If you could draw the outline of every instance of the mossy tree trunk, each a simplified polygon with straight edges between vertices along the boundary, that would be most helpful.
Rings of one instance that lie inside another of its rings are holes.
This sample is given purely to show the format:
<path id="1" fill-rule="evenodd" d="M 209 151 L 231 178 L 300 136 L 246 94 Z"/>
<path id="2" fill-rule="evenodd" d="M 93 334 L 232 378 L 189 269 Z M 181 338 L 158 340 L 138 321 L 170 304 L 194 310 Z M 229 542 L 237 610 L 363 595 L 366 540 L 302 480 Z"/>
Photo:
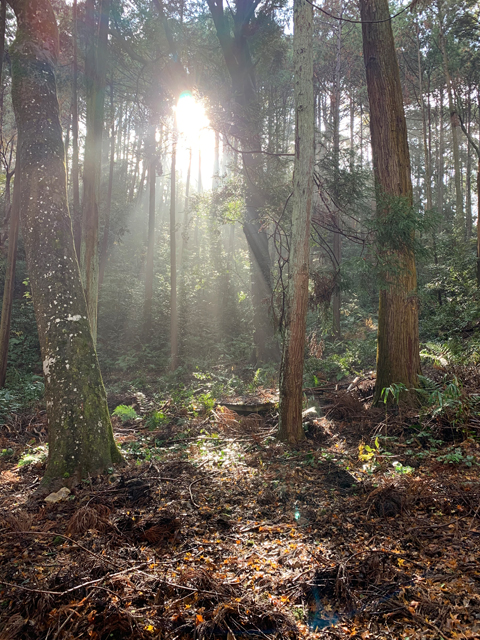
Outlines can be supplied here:
<path id="1" fill-rule="evenodd" d="M 377 192 L 377 215 L 380 222 L 391 213 L 390 208 L 396 202 L 412 206 L 413 198 L 410 170 L 410 161 L 400 76 L 389 12 L 388 0 L 360 0 L 362 25 L 363 49 L 370 109 L 370 123 L 374 170 Z M 393 383 L 403 383 L 408 390 L 416 389 L 420 371 L 417 285 L 414 253 L 408 247 L 396 250 L 385 246 L 383 259 L 395 268 L 385 275 L 386 283 L 380 294 L 378 327 L 377 372 L 374 402 L 380 401 L 382 389 L 388 387 Z M 416 394 L 410 391 L 403 394 L 403 399 L 412 403 L 416 403 Z"/>
<path id="2" fill-rule="evenodd" d="M 280 375 L 280 404 L 279 439 L 295 444 L 305 437 L 302 423 L 303 375 L 309 272 L 309 248 L 310 226 L 313 191 L 314 140 L 313 49 L 313 7 L 305 0 L 294 0 L 294 83 L 296 120 L 294 182 L 292 224 L 286 304 L 284 341 Z"/>
<path id="3" fill-rule="evenodd" d="M 54 71 L 58 53 L 58 34 L 55 16 L 49 0 L 9 0 L 17 19 L 17 34 L 11 49 L 12 69 L 12 97 L 20 142 L 18 152 L 22 186 L 20 208 L 24 242 L 43 361 L 49 437 L 49 455 L 44 484 L 63 478 L 78 480 L 88 475 L 101 472 L 122 459 L 114 441 L 105 394 L 87 314 L 87 308 L 74 246 L 71 220 L 68 211 L 64 154 Z"/>

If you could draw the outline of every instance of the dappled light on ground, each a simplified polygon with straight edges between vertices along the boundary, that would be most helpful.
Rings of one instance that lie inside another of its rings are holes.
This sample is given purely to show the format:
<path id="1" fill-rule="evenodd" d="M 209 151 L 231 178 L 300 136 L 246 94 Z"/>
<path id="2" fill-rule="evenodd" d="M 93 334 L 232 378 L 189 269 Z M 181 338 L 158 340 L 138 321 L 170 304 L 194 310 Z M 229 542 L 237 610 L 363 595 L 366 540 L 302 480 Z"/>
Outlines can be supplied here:
<path id="1" fill-rule="evenodd" d="M 44 461 L 17 466 L 32 428 L 18 420 L 15 435 L 4 430 L 3 441 L 12 453 L 1 457 L 0 567 L 1 595 L 0 623 L 13 638 L 42 639 L 49 630 L 57 638 L 179 638 L 386 638 L 390 632 L 397 638 L 477 637 L 480 632 L 478 481 L 479 444 L 470 438 L 440 444 L 433 431 L 420 431 L 413 414 L 368 409 L 362 397 L 370 395 L 371 381 L 353 390 L 310 390 L 321 410 L 305 412 L 306 442 L 294 451 L 275 440 L 276 412 L 240 414 L 220 404 L 200 412 L 168 402 L 154 412 L 145 395 L 114 418 L 116 437 L 127 460 L 127 467 L 114 470 L 108 477 L 88 479 L 63 501 L 48 505 L 36 490 Z"/>

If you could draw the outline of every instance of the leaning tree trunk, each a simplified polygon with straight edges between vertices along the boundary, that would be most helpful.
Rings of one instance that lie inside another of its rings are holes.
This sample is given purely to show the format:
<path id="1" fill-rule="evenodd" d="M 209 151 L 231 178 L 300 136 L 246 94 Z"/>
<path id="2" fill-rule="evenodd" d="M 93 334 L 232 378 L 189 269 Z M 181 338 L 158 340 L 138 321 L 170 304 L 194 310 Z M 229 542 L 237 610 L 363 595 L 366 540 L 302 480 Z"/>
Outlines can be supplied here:
<path id="1" fill-rule="evenodd" d="M 88 475 L 104 471 L 114 463 L 122 460 L 115 444 L 105 394 L 87 314 L 86 303 L 73 241 L 72 227 L 67 201 L 64 153 L 54 70 L 58 53 L 58 32 L 55 16 L 49 0 L 8 0 L 17 17 L 17 35 L 11 48 L 12 68 L 12 98 L 19 135 L 18 163 L 21 168 L 21 222 L 43 362 L 49 438 L 49 454 L 44 484 L 56 479 L 80 480 Z"/>
<path id="2" fill-rule="evenodd" d="M 279 439 L 295 444 L 305 437 L 302 424 L 303 372 L 307 306 L 308 302 L 310 223 L 313 191 L 314 139 L 313 49 L 313 7 L 305 0 L 294 0 L 294 39 L 293 44 L 295 105 L 296 119 L 294 180 L 292 226 L 286 303 L 285 326 L 283 350 L 280 372 L 280 398 Z"/>
<path id="3" fill-rule="evenodd" d="M 400 76 L 389 13 L 388 0 L 360 0 L 362 26 L 363 48 L 370 108 L 370 123 L 374 170 L 377 192 L 377 214 L 380 226 L 397 202 L 399 208 L 412 205 L 413 196 L 410 172 L 410 161 Z M 382 390 L 394 383 L 403 383 L 408 390 L 417 388 L 420 369 L 418 323 L 418 304 L 415 260 L 413 252 L 408 246 L 401 249 L 385 248 L 383 258 L 388 264 L 394 264 L 395 272 L 385 273 L 386 283 L 380 294 L 378 327 L 377 374 L 374 401 L 380 400 Z M 412 403 L 416 402 L 416 393 L 403 393 L 404 399 Z"/>

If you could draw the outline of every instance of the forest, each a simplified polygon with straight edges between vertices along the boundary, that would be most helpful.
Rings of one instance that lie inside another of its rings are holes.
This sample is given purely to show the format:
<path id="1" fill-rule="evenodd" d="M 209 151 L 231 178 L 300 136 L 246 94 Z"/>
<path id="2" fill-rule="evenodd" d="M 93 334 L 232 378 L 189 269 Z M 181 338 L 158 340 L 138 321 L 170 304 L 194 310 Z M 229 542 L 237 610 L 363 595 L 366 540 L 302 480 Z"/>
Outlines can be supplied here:
<path id="1" fill-rule="evenodd" d="M 480 637 L 480 94 L 480 4 L 474 0 L 37 0 L 0 0 L 0 599 L 0 640 L 172 640 L 455 639 Z"/>

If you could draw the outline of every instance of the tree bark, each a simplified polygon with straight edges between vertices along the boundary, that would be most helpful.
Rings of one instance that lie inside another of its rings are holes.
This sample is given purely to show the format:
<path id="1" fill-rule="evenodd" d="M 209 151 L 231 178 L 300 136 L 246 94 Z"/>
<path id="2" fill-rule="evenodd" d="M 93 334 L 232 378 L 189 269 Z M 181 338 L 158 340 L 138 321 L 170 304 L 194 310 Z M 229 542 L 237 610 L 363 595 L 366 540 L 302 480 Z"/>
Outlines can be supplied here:
<path id="1" fill-rule="evenodd" d="M 283 349 L 280 373 L 280 399 L 279 438 L 292 444 L 299 442 L 305 437 L 302 424 L 303 374 L 307 305 L 308 307 L 309 249 L 310 225 L 313 191 L 314 137 L 313 51 L 313 7 L 305 0 L 294 0 L 294 81 L 296 124 L 292 229 L 286 302 L 286 313 Z"/>
<path id="2" fill-rule="evenodd" d="M 7 0 L 1 0 L 0 9 L 0 135 L 3 130 L 3 95 L 4 95 L 2 78 L 3 80 L 3 65 L 5 50 L 6 17 Z"/>
<path id="3" fill-rule="evenodd" d="M 58 53 L 58 32 L 55 16 L 49 0 L 8 0 L 17 17 L 17 35 L 11 48 L 12 64 L 12 97 L 19 134 L 19 165 L 21 169 L 21 221 L 43 362 L 49 438 L 49 454 L 44 484 L 54 480 L 73 481 L 104 471 L 122 458 L 115 444 L 105 394 L 87 314 L 87 309 L 74 247 L 71 221 L 68 210 L 63 144 L 54 71 Z"/>
<path id="4" fill-rule="evenodd" d="M 101 159 L 106 77 L 106 62 L 110 0 L 101 0 L 98 28 L 98 39 L 94 37 L 95 31 L 94 0 L 87 0 L 86 7 L 87 29 L 93 29 L 86 60 L 87 106 L 87 130 L 85 143 L 83 213 L 81 247 L 81 266 L 89 319 L 91 324 L 94 341 L 96 341 L 97 329 L 98 283 L 99 260 L 98 247 L 99 220 L 98 201 L 101 170 Z"/>
<path id="5" fill-rule="evenodd" d="M 17 147 L 15 177 L 13 199 L 10 215 L 10 221 L 8 239 L 8 248 L 6 270 L 4 284 L 3 300 L 0 325 L 0 389 L 5 386 L 8 356 L 11 319 L 15 281 L 15 274 L 17 251 L 20 211 L 20 196 L 21 192 L 19 158 L 20 141 L 17 141 Z"/>
<path id="6" fill-rule="evenodd" d="M 232 83 L 234 102 L 234 112 L 235 134 L 241 143 L 245 191 L 245 212 L 243 228 L 248 244 L 251 264 L 251 286 L 254 315 L 254 328 L 255 358 L 258 361 L 278 360 L 279 351 L 273 322 L 268 311 L 268 302 L 272 298 L 271 264 L 267 234 L 261 219 L 261 210 L 264 205 L 264 200 L 259 183 L 259 178 L 263 172 L 261 154 L 249 153 L 261 148 L 261 123 L 259 119 L 258 97 L 255 83 L 254 64 L 251 57 L 247 36 L 247 28 L 253 16 L 258 3 L 254 0 L 248 0 L 236 3 L 236 11 L 233 15 L 233 36 L 229 22 L 224 13 L 223 0 L 208 0 L 217 35 Z"/>
<path id="7" fill-rule="evenodd" d="M 370 109 L 370 124 L 374 172 L 377 191 L 377 215 L 380 224 L 389 211 L 392 201 L 412 206 L 413 198 L 407 133 L 398 63 L 396 55 L 388 5 L 388 0 L 360 0 L 360 6 L 362 23 L 363 49 Z M 420 370 L 418 323 L 418 305 L 415 261 L 413 252 L 407 249 L 395 250 L 390 248 L 386 257 L 395 259 L 396 273 L 386 273 L 386 287 L 380 291 L 377 357 L 377 377 L 373 402 L 379 402 L 383 389 L 394 383 L 402 383 L 409 391 L 403 394 L 403 398 L 413 404 L 416 400 L 416 394 L 411 390 L 417 387 Z"/>
<path id="8" fill-rule="evenodd" d="M 423 89 L 423 73 L 420 42 L 420 30 L 417 22 L 416 24 L 417 58 L 419 82 L 420 105 L 422 113 L 422 124 L 423 140 L 425 169 L 424 178 L 426 202 L 426 210 L 430 211 L 433 206 L 431 182 L 431 166 L 429 148 L 427 138 L 427 117 Z"/>
<path id="9" fill-rule="evenodd" d="M 462 190 L 462 180 L 460 162 L 460 154 L 458 134 L 459 118 L 454 97 L 453 84 L 450 74 L 448 57 L 443 28 L 443 19 L 442 4 L 441 0 L 437 0 L 440 48 L 442 53 L 442 57 L 448 98 L 452 139 L 452 148 L 454 163 L 454 173 L 456 198 L 455 221 L 455 226 L 457 231 L 463 240 L 465 233 L 465 225 Z"/>
<path id="10" fill-rule="evenodd" d="M 332 296 L 333 326 L 333 332 L 336 337 L 340 338 L 341 334 L 341 295 L 340 286 L 341 244 L 341 223 L 340 214 L 337 206 L 340 163 L 340 111 L 341 89 L 340 83 L 341 59 L 342 33 L 342 26 L 343 4 L 341 4 L 340 13 L 340 19 L 337 24 L 336 60 L 335 65 L 333 100 L 333 137 L 334 187 L 333 187 L 335 202 L 333 203 L 334 209 L 333 255 L 334 260 L 335 280 L 335 284 Z"/>
<path id="11" fill-rule="evenodd" d="M 103 283 L 108 256 L 111 210 L 113 187 L 113 183 L 115 163 L 115 117 L 113 93 L 113 77 L 110 86 L 110 101 L 111 125 L 109 173 L 107 193 L 107 197 L 105 205 L 105 215 L 103 233 L 100 251 L 99 264 L 99 290 Z"/>
<path id="12" fill-rule="evenodd" d="M 73 27 L 72 31 L 73 41 L 73 67 L 72 90 L 72 171 L 71 175 L 73 198 L 73 206 L 72 217 L 75 248 L 78 260 L 80 261 L 81 239 L 81 219 L 80 200 L 79 177 L 79 153 L 78 138 L 79 134 L 78 125 L 78 48 L 77 25 L 77 0 L 74 0 L 73 7 Z"/>
<path id="13" fill-rule="evenodd" d="M 174 138 L 172 144 L 171 174 L 170 191 L 170 268 L 171 290 L 170 300 L 171 306 L 170 331 L 171 345 L 171 358 L 170 367 L 172 371 L 176 371 L 178 364 L 178 322 L 177 299 L 177 276 L 176 253 L 176 158 L 177 136 L 177 129 L 175 124 Z"/>
<path id="14" fill-rule="evenodd" d="M 153 292 L 154 268 L 155 230 L 156 168 L 156 128 L 154 124 L 149 127 L 148 146 L 148 151 L 147 156 L 149 165 L 148 172 L 149 191 L 148 222 L 147 252 L 146 261 L 144 315 L 144 334 L 146 339 L 149 339 L 152 329 L 152 314 Z M 152 121 L 154 117 L 152 113 Z"/>

